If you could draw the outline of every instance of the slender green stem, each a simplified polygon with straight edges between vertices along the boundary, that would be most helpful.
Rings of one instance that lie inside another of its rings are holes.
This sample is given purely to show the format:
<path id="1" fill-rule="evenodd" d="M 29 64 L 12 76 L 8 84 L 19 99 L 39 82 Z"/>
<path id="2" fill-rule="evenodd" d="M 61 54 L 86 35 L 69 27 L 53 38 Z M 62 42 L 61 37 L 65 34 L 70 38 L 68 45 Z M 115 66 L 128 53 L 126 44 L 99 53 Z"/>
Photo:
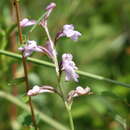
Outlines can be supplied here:
<path id="1" fill-rule="evenodd" d="M 62 98 L 66 109 L 68 113 L 70 126 L 71 130 L 74 130 L 74 126 L 73 119 L 71 113 L 71 109 L 70 105 L 66 102 L 66 98 L 62 87 L 60 81 L 61 83 L 61 76 L 59 76 L 58 79 L 58 86 L 62 95 Z"/>
<path id="2" fill-rule="evenodd" d="M 55 65 L 57 77 L 59 78 L 60 74 L 59 76 L 59 67 L 57 58 L 56 54 L 56 50 L 54 46 L 54 44 L 51 38 L 47 25 L 47 22 L 45 27 L 44 27 L 48 37 L 50 43 L 53 51 L 53 56 L 54 56 L 53 60 Z"/>
<path id="3" fill-rule="evenodd" d="M 91 73 L 78 70 L 77 73 L 82 76 L 88 77 L 94 79 L 102 81 L 107 81 L 105 82 L 111 83 L 122 86 L 123 87 L 130 88 L 130 84 L 125 83 L 118 81 L 107 78 L 99 75 L 93 74 Z M 28 57 L 26 60 L 35 64 L 40 65 L 46 66 L 49 67 L 54 67 L 56 66 L 52 63 L 45 61 L 34 58 L 32 58 Z M 22 56 L 16 53 L 8 52 L 10 51 L 0 50 L 0 54 L 3 55 L 14 58 L 19 59 L 21 60 L 22 58 Z"/>
<path id="4" fill-rule="evenodd" d="M 17 0 L 15 0 L 14 3 L 16 11 L 16 17 L 17 21 L 18 31 L 19 36 L 20 44 L 23 44 L 22 34 L 22 30 L 20 26 L 20 20 L 19 5 L 19 1 Z M 28 75 L 27 66 L 26 59 L 23 54 L 22 52 L 22 59 L 24 71 L 25 80 L 26 88 L 26 94 L 28 92 L 29 88 L 29 84 Z M 33 125 L 35 129 L 36 130 L 37 130 L 36 119 L 35 121 L 35 116 L 32 103 L 31 97 L 29 95 L 29 104 L 32 116 L 32 119 Z"/>
<path id="5" fill-rule="evenodd" d="M 70 124 L 71 130 L 74 130 L 74 125 L 72 116 L 71 112 L 71 108 L 69 106 L 67 102 L 65 102 L 65 104 L 69 117 Z"/>

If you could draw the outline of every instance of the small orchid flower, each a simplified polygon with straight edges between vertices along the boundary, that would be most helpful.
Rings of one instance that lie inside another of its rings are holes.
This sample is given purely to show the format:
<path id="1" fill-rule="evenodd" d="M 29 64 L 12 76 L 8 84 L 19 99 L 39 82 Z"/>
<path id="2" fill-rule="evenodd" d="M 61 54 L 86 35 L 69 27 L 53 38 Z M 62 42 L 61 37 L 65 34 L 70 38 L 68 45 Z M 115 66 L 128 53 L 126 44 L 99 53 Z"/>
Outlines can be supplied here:
<path id="1" fill-rule="evenodd" d="M 91 89 L 89 87 L 83 88 L 80 86 L 79 86 L 74 90 L 70 91 L 68 95 L 67 100 L 69 103 L 72 103 L 74 97 L 76 97 L 84 95 L 89 95 L 93 93 L 91 91 L 90 93 Z"/>
<path id="2" fill-rule="evenodd" d="M 55 91 L 55 89 L 53 87 L 49 86 L 44 86 L 40 87 L 36 85 L 31 89 L 27 92 L 28 97 L 29 96 L 33 96 L 37 95 L 41 93 L 46 93 L 46 92 L 50 93 L 54 93 Z"/>
<path id="3" fill-rule="evenodd" d="M 78 82 L 79 75 L 74 71 L 78 69 L 73 61 L 72 62 L 73 56 L 70 54 L 63 54 L 62 57 L 62 69 L 61 70 L 65 71 L 66 74 L 65 79 L 68 80 L 75 80 L 73 81 Z"/>
<path id="4" fill-rule="evenodd" d="M 67 24 L 63 26 L 63 28 L 62 32 L 60 32 L 57 38 L 58 39 L 61 37 L 65 36 L 72 39 L 72 40 L 77 41 L 78 39 L 81 35 L 81 33 L 77 31 L 74 30 L 74 26 L 72 25 L 67 25 Z"/>
<path id="5" fill-rule="evenodd" d="M 25 27 L 30 26 L 36 24 L 36 21 L 34 20 L 29 20 L 28 18 L 24 18 L 21 22 L 20 20 L 20 25 L 21 27 Z"/>
<path id="6" fill-rule="evenodd" d="M 36 51 L 34 52 L 43 52 L 43 51 L 39 45 L 38 47 L 36 41 L 32 41 L 34 40 L 30 41 L 30 40 L 26 42 L 28 43 L 23 47 L 18 48 L 18 50 L 23 51 L 24 55 L 24 57 L 30 56 L 32 53 L 32 52 Z"/>

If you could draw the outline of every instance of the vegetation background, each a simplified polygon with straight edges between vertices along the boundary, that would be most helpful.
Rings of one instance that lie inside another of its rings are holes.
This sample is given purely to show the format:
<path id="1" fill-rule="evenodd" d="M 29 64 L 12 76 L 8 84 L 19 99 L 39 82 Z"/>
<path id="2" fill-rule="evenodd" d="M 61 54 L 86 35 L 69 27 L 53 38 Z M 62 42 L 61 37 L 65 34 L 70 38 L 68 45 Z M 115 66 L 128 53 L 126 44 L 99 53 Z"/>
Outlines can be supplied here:
<path id="1" fill-rule="evenodd" d="M 58 41 L 57 48 L 59 55 L 59 60 L 62 53 L 72 53 L 75 61 L 80 70 L 88 72 L 126 83 L 130 83 L 130 0 L 53 0 L 57 5 L 49 18 L 49 26 L 50 32 L 53 38 L 58 30 L 60 30 L 64 24 L 74 24 L 76 29 L 82 33 L 82 36 L 77 43 L 72 41 L 72 40 L 64 38 Z M 126 88 L 122 86 L 103 81 L 100 81 L 89 77 L 81 76 L 79 83 L 69 82 L 63 82 L 65 91 L 71 90 L 78 86 L 90 86 L 94 94 L 90 96 L 83 96 L 75 99 L 72 109 L 72 113 L 76 130 L 129 130 L 130 128 L 129 124 L 130 120 L 130 88 Z M 4 91 L 4 92 L 9 93 L 24 102 L 25 89 L 24 83 L 19 80 L 16 81 L 15 79 L 23 76 L 23 70 L 21 60 L 16 59 L 2 55 L 0 55 L 0 92 Z M 13 7 L 13 0 L 0 0 L 0 49 L 17 53 L 19 53 L 17 49 L 18 45 L 18 38 L 14 24 L 16 23 L 15 16 L 15 11 Z M 8 100 L 6 100 L 6 93 L 3 97 L 0 93 L 0 130 L 27 130 L 27 126 L 29 121 L 28 113 Z M 68 126 L 68 118 L 61 100 L 56 95 L 46 94 L 42 94 L 33 98 L 33 102 L 38 109 L 50 117 L 67 126 Z M 56 79 L 54 69 L 46 66 L 29 63 L 29 76 L 30 86 L 48 84 L 56 87 Z M 31 19 L 38 19 L 44 12 L 44 8 L 52 1 L 48 0 L 20 0 L 21 18 L 27 17 Z M 42 28 L 38 27 L 31 35 L 31 39 L 38 41 L 39 45 L 43 45 L 47 39 L 45 32 Z M 39 119 L 39 124 L 40 130 L 54 130 L 56 129 L 45 122 Z M 31 56 L 43 60 L 50 61 L 46 56 L 35 53 Z M 22 31 L 26 35 L 28 28 Z"/>

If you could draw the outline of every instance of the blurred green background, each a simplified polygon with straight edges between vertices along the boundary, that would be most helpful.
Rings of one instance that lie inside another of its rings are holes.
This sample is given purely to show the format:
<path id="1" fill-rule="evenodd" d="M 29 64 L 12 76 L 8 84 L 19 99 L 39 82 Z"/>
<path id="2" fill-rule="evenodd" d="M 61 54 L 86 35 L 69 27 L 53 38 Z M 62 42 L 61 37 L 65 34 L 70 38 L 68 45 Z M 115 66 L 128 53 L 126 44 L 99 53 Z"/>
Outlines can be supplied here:
<path id="1" fill-rule="evenodd" d="M 130 83 L 130 0 L 53 0 L 57 5 L 49 18 L 49 29 L 53 39 L 58 31 L 61 29 L 64 24 L 73 24 L 78 31 L 82 33 L 82 37 L 76 42 L 66 38 L 60 39 L 57 44 L 58 56 L 60 60 L 62 53 L 72 53 L 75 61 L 80 70 L 96 74 L 126 83 Z M 76 130 L 129 130 L 130 128 L 129 124 L 130 120 L 130 89 L 124 87 L 106 82 L 96 80 L 88 77 L 80 76 L 80 80 L 79 83 L 69 82 L 63 82 L 64 90 L 67 91 L 71 90 L 80 85 L 84 87 L 89 86 L 94 93 L 94 95 L 88 96 L 83 96 L 75 99 L 72 109 L 72 113 Z M 21 77 L 23 76 L 23 71 L 21 61 L 16 59 L 0 55 L 0 90 L 10 93 L 21 100 L 25 92 L 25 84 L 20 82 L 13 84 L 12 82 L 14 78 Z M 15 11 L 13 7 L 13 0 L 0 0 L 0 49 L 6 50 L 19 53 L 17 50 L 18 44 L 18 39 L 16 29 L 11 29 L 15 23 Z M 27 114 L 21 109 L 12 105 L 12 103 L 0 97 L 0 130 L 27 130 L 26 126 L 27 124 L 24 118 Z M 33 98 L 35 106 L 52 118 L 67 126 L 68 126 L 68 117 L 61 100 L 58 96 L 49 94 L 42 94 Z M 56 86 L 56 78 L 54 69 L 44 66 L 29 63 L 29 76 L 30 86 L 47 84 L 49 85 Z M 52 1 L 48 0 L 20 0 L 21 18 L 27 17 L 31 19 L 38 19 L 44 12 L 44 8 Z M 39 45 L 44 45 L 47 38 L 45 32 L 41 27 L 38 27 L 31 35 L 31 39 L 37 41 Z M 56 129 L 39 120 L 39 124 L 40 130 L 54 130 Z M 35 53 L 31 56 L 42 60 L 51 61 L 47 57 L 40 54 Z M 23 34 L 26 35 L 26 31 L 30 28 L 23 29 Z"/>

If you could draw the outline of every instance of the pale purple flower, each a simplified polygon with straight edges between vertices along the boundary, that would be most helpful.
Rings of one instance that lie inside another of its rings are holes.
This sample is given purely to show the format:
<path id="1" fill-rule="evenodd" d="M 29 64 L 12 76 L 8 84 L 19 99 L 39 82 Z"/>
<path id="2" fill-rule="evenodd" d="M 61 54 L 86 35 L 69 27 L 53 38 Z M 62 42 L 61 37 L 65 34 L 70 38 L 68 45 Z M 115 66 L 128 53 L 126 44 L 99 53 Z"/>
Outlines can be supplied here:
<path id="1" fill-rule="evenodd" d="M 74 97 L 82 96 L 83 95 L 89 95 L 93 93 L 89 91 L 91 91 L 92 90 L 88 87 L 84 88 L 80 86 L 78 86 L 75 90 L 71 90 L 68 95 L 67 99 L 68 103 L 72 103 Z"/>
<path id="2" fill-rule="evenodd" d="M 75 30 L 74 31 L 74 26 L 72 25 L 67 25 L 67 24 L 63 26 L 63 29 L 61 33 L 60 31 L 58 38 L 57 39 L 61 37 L 65 36 L 72 39 L 72 40 L 77 41 L 78 39 L 81 35 L 81 33 Z"/>
<path id="3" fill-rule="evenodd" d="M 18 48 L 18 50 L 23 51 L 25 57 L 29 56 L 33 53 L 32 52 L 36 51 L 34 52 L 43 52 L 43 49 L 42 51 L 41 46 L 38 46 L 36 42 L 37 41 L 31 40 L 33 41 L 28 40 L 26 45 L 23 47 Z"/>
<path id="4" fill-rule="evenodd" d="M 27 92 L 28 97 L 29 96 L 33 96 L 37 95 L 41 93 L 46 93 L 46 92 L 50 93 L 54 93 L 55 91 L 55 89 L 53 87 L 49 86 L 46 85 L 41 87 L 36 85 L 31 89 Z"/>
<path id="5" fill-rule="evenodd" d="M 28 18 L 24 18 L 24 19 L 20 21 L 20 25 L 21 27 L 25 27 L 30 26 L 36 24 L 36 21 L 34 20 L 29 20 Z"/>
<path id="6" fill-rule="evenodd" d="M 73 80 L 77 82 L 78 82 L 79 75 L 74 71 L 78 69 L 73 61 L 72 62 L 73 56 L 70 54 L 63 54 L 62 57 L 62 69 L 61 70 L 65 71 L 66 76 L 65 77 L 66 80 Z"/>

